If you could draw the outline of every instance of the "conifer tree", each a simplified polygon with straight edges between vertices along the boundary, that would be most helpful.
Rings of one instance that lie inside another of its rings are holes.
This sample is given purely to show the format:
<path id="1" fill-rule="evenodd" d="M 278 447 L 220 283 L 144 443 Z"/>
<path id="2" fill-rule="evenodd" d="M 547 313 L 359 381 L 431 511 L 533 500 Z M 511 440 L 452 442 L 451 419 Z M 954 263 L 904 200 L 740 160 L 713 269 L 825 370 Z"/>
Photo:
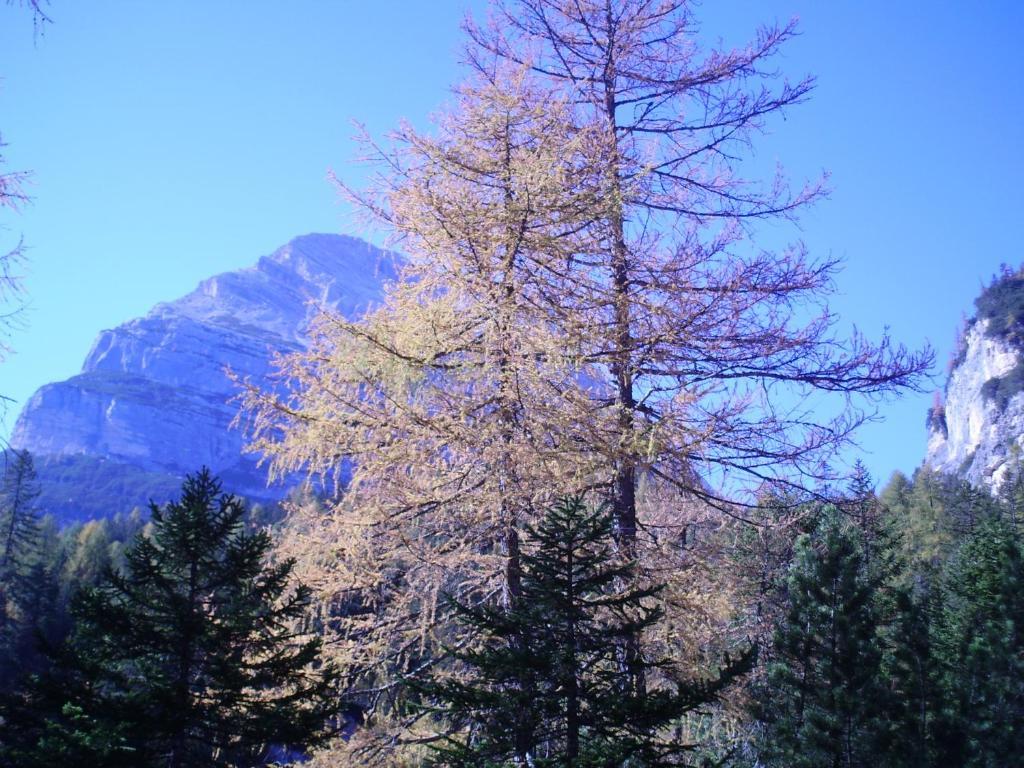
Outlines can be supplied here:
<path id="1" fill-rule="evenodd" d="M 930 620 L 933 591 L 930 573 L 913 571 L 904 540 L 903 518 L 886 507 L 872 492 L 868 498 L 870 513 L 866 520 L 858 517 L 858 526 L 864 533 L 864 552 L 867 580 L 872 589 L 878 617 L 878 638 L 882 651 L 880 675 L 887 696 L 880 704 L 885 707 L 883 736 L 880 745 L 884 765 L 894 768 L 923 768 L 930 765 L 929 730 L 935 707 L 935 690 L 931 674 Z"/>
<path id="2" fill-rule="evenodd" d="M 0 581 L 5 584 L 12 582 L 34 557 L 39 533 L 35 502 L 41 491 L 31 455 L 28 451 L 12 451 L 4 454 L 4 470 L 2 483 L 0 487 Z"/>
<path id="3" fill-rule="evenodd" d="M 111 537 L 111 522 L 105 519 L 89 521 L 68 531 L 69 550 L 62 569 L 65 581 L 76 586 L 95 586 L 99 581 L 103 574 L 115 566 L 112 556 L 114 543 Z"/>
<path id="4" fill-rule="evenodd" d="M 855 463 L 848 484 L 844 509 L 848 515 L 852 516 L 857 525 L 862 531 L 869 532 L 877 528 L 881 507 L 875 492 L 875 483 L 863 462 L 858 459 Z"/>
<path id="5" fill-rule="evenodd" d="M 181 499 L 162 508 L 152 505 L 152 530 L 137 537 L 125 555 L 124 572 L 108 571 L 99 586 L 83 590 L 72 604 L 76 627 L 69 647 L 61 655 L 70 672 L 61 683 L 63 702 L 45 725 L 38 749 L 28 759 L 40 764 L 77 758 L 78 764 L 176 767 L 257 765 L 271 743 L 304 747 L 322 738 L 327 719 L 336 709 L 332 670 L 316 671 L 321 642 L 300 629 L 311 596 L 305 587 L 292 585 L 292 562 L 268 562 L 271 542 L 266 532 L 246 533 L 243 528 L 244 507 L 238 499 L 222 493 L 220 483 L 205 469 L 184 481 Z"/>
<path id="6" fill-rule="evenodd" d="M 1024 753 L 1024 565 L 1020 536 L 1010 522 L 993 516 L 979 523 L 947 566 L 942 578 L 938 607 L 933 622 L 935 680 L 942 706 L 936 717 L 933 732 L 937 764 L 992 768 L 1006 764 L 1010 757 Z"/>
<path id="7" fill-rule="evenodd" d="M 889 519 L 899 529 L 911 570 L 920 580 L 936 581 L 945 565 L 951 560 L 960 544 L 969 537 L 977 525 L 991 518 L 1005 515 L 1012 520 L 1014 514 L 1009 499 L 995 497 L 985 488 L 976 486 L 958 476 L 941 473 L 927 467 L 916 470 L 910 483 L 900 476 L 895 476 L 884 493 Z"/>
<path id="8" fill-rule="evenodd" d="M 1008 518 L 1015 527 L 1020 526 L 1024 519 L 1024 461 L 1022 461 L 1020 449 L 1014 444 L 1010 449 L 1010 458 L 1008 462 L 1008 468 L 998 488 L 998 497 L 1004 508 Z"/>
<path id="9" fill-rule="evenodd" d="M 367 610 L 346 616 L 332 644 L 342 661 L 372 679 L 400 671 L 421 648 L 440 592 L 456 581 L 467 600 L 499 589 L 510 602 L 518 591 L 518 542 L 524 525 L 550 501 L 550 487 L 585 487 L 595 474 L 596 458 L 575 450 L 585 435 L 564 418 L 565 400 L 579 393 L 571 322 L 559 285 L 579 252 L 580 213 L 593 204 L 592 174 L 576 162 L 586 137 L 564 138 L 573 119 L 570 105 L 531 85 L 520 68 L 499 67 L 459 86 L 457 108 L 440 118 L 435 135 L 424 135 L 405 125 L 394 135 L 394 154 L 369 149 L 388 171 L 369 192 L 348 191 L 379 221 L 391 227 L 409 258 L 383 304 L 356 323 L 326 312 L 312 327 L 311 355 L 295 354 L 285 362 L 294 389 L 271 395 L 250 391 L 257 447 L 281 470 L 306 468 L 330 474 L 344 458 L 353 468 L 353 479 L 342 502 L 304 522 L 303 559 L 321 563 L 338 558 L 346 590 L 358 590 Z"/>
<path id="10" fill-rule="evenodd" d="M 953 533 L 959 538 L 970 534 L 978 524 L 1001 513 L 999 501 L 985 488 L 973 484 L 963 478 L 955 476 L 947 476 L 943 478 L 945 483 L 944 496 L 947 517 Z"/>
<path id="11" fill-rule="evenodd" d="M 642 481 L 723 506 L 769 480 L 800 489 L 828 478 L 828 458 L 871 413 L 857 402 L 916 384 L 931 355 L 837 334 L 827 300 L 837 264 L 808 256 L 800 244 L 772 253 L 749 239 L 759 222 L 792 218 L 824 194 L 820 181 L 793 190 L 781 176 L 761 184 L 743 176 L 741 160 L 767 122 L 808 97 L 811 79 L 788 82 L 774 75 L 776 56 L 796 31 L 792 25 L 766 27 L 746 49 L 700 51 L 692 3 L 685 0 L 495 0 L 490 25 L 468 25 L 471 77 L 430 136 L 402 126 L 387 149 L 369 148 L 383 171 L 368 193 L 347 191 L 411 258 L 382 305 L 353 323 L 326 312 L 314 325 L 310 348 L 282 360 L 280 392 L 248 394 L 255 446 L 282 473 L 302 468 L 327 473 L 353 467 L 352 483 L 328 520 L 310 521 L 302 555 L 311 568 L 342 575 L 324 599 L 360 605 L 337 623 L 338 658 L 363 678 L 368 707 L 388 707 L 404 673 L 418 666 L 447 631 L 436 598 L 453 585 L 469 600 L 500 590 L 511 605 L 518 590 L 518 543 L 525 524 L 536 520 L 554 486 L 600 490 L 611 504 L 617 545 L 626 558 L 669 572 L 663 538 L 640 535 L 648 521 L 638 491 Z M 641 679 L 629 667 L 644 651 L 633 637 L 622 647 L 627 677 Z M 830 415 L 801 398 L 841 392 Z"/>
<path id="12" fill-rule="evenodd" d="M 829 418 L 819 409 L 773 408 L 780 384 L 792 392 L 826 391 L 870 395 L 914 385 L 931 355 L 911 353 L 884 340 L 876 346 L 857 336 L 837 339 L 826 302 L 836 262 L 811 258 L 799 242 L 776 253 L 752 243 L 759 222 L 793 220 L 825 194 L 824 178 L 793 188 L 782 173 L 763 181 L 746 176 L 741 162 L 769 122 L 810 97 L 813 77 L 781 78 L 773 62 L 796 33 L 795 22 L 762 26 L 748 46 L 732 49 L 701 47 L 695 2 L 685 0 L 494 0 L 486 24 L 467 23 L 473 63 L 485 68 L 494 57 L 529 68 L 548 87 L 564 93 L 578 107 L 574 127 L 599 134 L 589 145 L 602 172 L 603 206 L 595 210 L 585 270 L 575 273 L 578 312 L 589 313 L 588 359 L 602 363 L 604 385 L 573 416 L 583 423 L 611 414 L 594 433 L 590 446 L 605 456 L 612 507 L 623 544 L 629 546 L 637 531 L 637 485 L 650 472 L 687 492 L 720 498 L 712 489 L 693 482 L 694 471 L 728 475 L 734 484 L 782 476 L 789 482 L 817 484 L 829 475 L 821 461 L 868 416 L 849 401 Z"/>
<path id="13" fill-rule="evenodd" d="M 761 753 L 766 765 L 790 768 L 813 768 L 824 765 L 846 768 L 875 766 L 886 748 L 891 700 L 882 676 L 883 646 L 877 630 L 882 618 L 877 598 L 880 585 L 877 572 L 866 567 L 861 534 L 834 508 L 826 512 L 813 536 L 804 534 L 798 542 L 796 556 L 788 581 L 788 608 L 774 639 L 775 660 L 769 670 L 767 690 L 763 691 L 762 714 L 766 731 Z"/>
<path id="14" fill-rule="evenodd" d="M 881 675 L 888 694 L 888 708 L 886 737 L 882 745 L 884 757 L 879 764 L 893 768 L 929 768 L 934 765 L 931 732 L 938 707 L 939 693 L 934 683 L 931 636 L 931 624 L 933 612 L 933 593 L 927 583 L 912 588 L 906 575 L 898 575 L 890 586 L 891 594 L 885 606 L 888 610 L 883 619 L 880 633 L 883 649 Z"/>
<path id="15" fill-rule="evenodd" d="M 33 612 L 49 580 L 43 565 L 39 545 L 40 532 L 35 502 L 40 490 L 31 455 L 26 451 L 10 451 L 3 454 L 5 466 L 0 491 L 0 682 L 6 689 L 27 667 L 26 654 L 33 655 L 33 633 L 38 615 Z"/>
<path id="16" fill-rule="evenodd" d="M 618 765 L 653 766 L 682 765 L 695 745 L 674 740 L 667 728 L 687 713 L 709 704 L 750 665 L 749 652 L 726 664 L 714 679 L 686 680 L 674 673 L 668 659 L 637 660 L 650 685 L 645 695 L 623 686 L 618 653 L 620 640 L 652 629 L 660 620 L 659 598 L 662 585 L 638 586 L 635 564 L 618 556 L 613 549 L 613 523 L 606 508 L 588 509 L 579 496 L 560 499 L 535 527 L 529 527 L 523 554 L 522 597 L 508 610 L 495 605 L 453 604 L 459 621 L 471 626 L 480 641 L 471 649 L 454 653 L 464 668 L 460 674 L 442 673 L 418 688 L 438 705 L 456 729 L 437 750 L 435 764 L 448 766 L 515 765 L 583 767 Z"/>

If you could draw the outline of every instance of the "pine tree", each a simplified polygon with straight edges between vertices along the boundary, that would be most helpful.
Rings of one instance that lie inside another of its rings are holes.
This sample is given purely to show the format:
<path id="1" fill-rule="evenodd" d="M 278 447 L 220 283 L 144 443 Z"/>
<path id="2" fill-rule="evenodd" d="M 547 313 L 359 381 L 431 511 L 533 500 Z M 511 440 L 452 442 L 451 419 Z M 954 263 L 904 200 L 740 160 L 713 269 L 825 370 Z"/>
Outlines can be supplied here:
<path id="1" fill-rule="evenodd" d="M 41 491 L 31 456 L 27 451 L 11 451 L 3 454 L 5 469 L 0 487 L 0 684 L 6 689 L 26 668 L 29 656 L 33 655 L 33 633 L 37 620 L 43 618 L 34 612 L 48 578 L 43 567 L 40 551 L 40 533 L 35 501 Z"/>
<path id="2" fill-rule="evenodd" d="M 879 570 L 867 568 L 861 534 L 836 508 L 825 513 L 814 535 L 803 535 L 797 545 L 796 558 L 789 575 L 787 612 L 775 635 L 775 660 L 769 670 L 767 690 L 762 692 L 761 707 L 766 729 L 762 755 L 767 765 L 791 768 L 830 766 L 849 768 L 877 765 L 886 745 L 891 699 L 882 676 L 883 646 L 876 630 L 883 619 L 878 601 Z"/>
<path id="3" fill-rule="evenodd" d="M 0 487 L 0 579 L 4 585 L 12 585 L 35 556 L 38 536 L 38 521 L 35 502 L 41 491 L 31 455 L 26 451 L 12 451 L 4 454 L 5 469 Z"/>
<path id="4" fill-rule="evenodd" d="M 613 549 L 613 522 L 607 509 L 588 510 L 580 496 L 561 499 L 528 534 L 523 554 L 522 595 L 511 607 L 452 603 L 459 621 L 469 626 L 480 639 L 475 648 L 454 652 L 462 673 L 438 675 L 418 688 L 449 717 L 456 731 L 437 750 L 435 764 L 449 766 L 490 765 L 565 766 L 575 768 L 616 765 L 663 766 L 684 764 L 694 746 L 672 739 L 666 728 L 690 711 L 709 704 L 750 665 L 749 652 L 727 663 L 712 680 L 685 680 L 674 674 L 668 659 L 638 659 L 640 670 L 647 679 L 646 693 L 622 686 L 620 640 L 652 629 L 661 619 L 660 585 L 637 585 L 635 564 L 620 558 Z"/>
<path id="5" fill-rule="evenodd" d="M 931 623 L 933 594 L 926 583 L 910 589 L 904 574 L 891 585 L 891 596 L 880 629 L 883 651 L 881 674 L 888 693 L 887 703 L 889 707 L 884 740 L 879 751 L 885 754 L 879 764 L 893 768 L 926 768 L 932 766 L 931 730 L 938 707 L 939 694 L 934 684 L 932 669 Z"/>
<path id="6" fill-rule="evenodd" d="M 77 627 L 62 660 L 74 671 L 64 683 L 65 702 L 45 726 L 44 737 L 33 759 L 42 764 L 74 757 L 80 764 L 179 767 L 256 765 L 271 743 L 304 747 L 323 737 L 326 719 L 337 710 L 332 691 L 334 676 L 330 669 L 316 671 L 321 642 L 297 629 L 309 603 L 309 589 L 292 585 L 293 562 L 268 563 L 271 541 L 266 532 L 246 533 L 243 529 L 244 506 L 238 499 L 222 493 L 220 483 L 205 469 L 184 481 L 181 498 L 162 509 L 153 504 L 151 531 L 137 537 L 125 555 L 124 572 L 108 571 L 99 586 L 81 591 L 71 607 Z"/>
<path id="7" fill-rule="evenodd" d="M 947 566 L 942 579 L 939 602 L 933 622 L 935 681 L 943 703 L 933 728 L 937 764 L 992 768 L 1008 764 L 1010 756 L 1024 754 L 1024 563 L 1020 536 L 1008 521 L 993 516 L 979 523 Z"/>

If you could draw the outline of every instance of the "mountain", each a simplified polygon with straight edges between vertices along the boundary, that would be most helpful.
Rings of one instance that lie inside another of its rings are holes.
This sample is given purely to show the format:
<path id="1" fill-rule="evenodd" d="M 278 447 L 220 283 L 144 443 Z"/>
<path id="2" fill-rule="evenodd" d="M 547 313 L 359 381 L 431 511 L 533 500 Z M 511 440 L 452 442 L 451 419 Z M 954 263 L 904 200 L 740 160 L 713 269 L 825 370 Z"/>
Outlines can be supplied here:
<path id="1" fill-rule="evenodd" d="M 281 498 L 287 488 L 268 487 L 265 471 L 257 467 L 255 458 L 243 453 L 243 434 L 230 426 L 238 410 L 231 401 L 238 392 L 226 369 L 260 384 L 271 371 L 273 355 L 302 349 L 307 324 L 320 307 L 329 307 L 353 318 L 381 299 L 384 281 L 395 278 L 396 257 L 363 241 L 340 235 L 309 234 L 295 239 L 259 261 L 255 266 L 210 277 L 184 298 L 156 305 L 146 316 L 100 333 L 86 358 L 81 373 L 65 381 L 44 385 L 29 399 L 16 422 L 10 444 L 34 453 L 44 491 L 40 506 L 65 521 L 105 515 L 175 494 L 183 475 L 205 465 L 221 476 L 227 489 L 256 501 Z"/>
<path id="2" fill-rule="evenodd" d="M 1024 271 L 1005 271 L 976 299 L 977 315 L 967 322 L 961 335 L 944 392 L 928 413 L 929 436 L 926 465 L 938 471 L 962 476 L 974 484 L 996 490 L 1020 460 L 1024 441 Z"/>

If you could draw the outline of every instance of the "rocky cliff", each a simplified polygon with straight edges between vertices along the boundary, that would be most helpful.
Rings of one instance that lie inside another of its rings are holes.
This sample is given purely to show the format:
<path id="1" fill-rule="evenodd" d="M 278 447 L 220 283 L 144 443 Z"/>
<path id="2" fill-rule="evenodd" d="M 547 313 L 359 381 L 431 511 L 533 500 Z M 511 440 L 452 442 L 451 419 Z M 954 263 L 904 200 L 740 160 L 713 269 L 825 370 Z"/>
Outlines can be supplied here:
<path id="1" fill-rule="evenodd" d="M 978 315 L 966 326 L 942 398 L 932 408 L 928 417 L 929 434 L 926 465 L 943 472 L 960 475 L 974 484 L 997 490 L 1009 471 L 1020 461 L 1024 438 L 1024 309 L 1024 272 L 1004 273 L 977 300 Z"/>
<path id="2" fill-rule="evenodd" d="M 300 349 L 307 324 L 320 306 L 328 306 L 352 317 L 380 299 L 383 281 L 394 277 L 394 257 L 360 240 L 344 236 L 308 235 L 294 239 L 250 268 L 211 277 L 181 299 L 157 305 L 148 315 L 99 334 L 78 376 L 42 387 L 30 398 L 16 422 L 11 444 L 35 453 L 45 491 L 41 506 L 67 520 L 109 513 L 173 493 L 183 474 L 206 464 L 223 478 L 227 489 L 253 499 L 277 499 L 285 489 L 267 487 L 265 472 L 257 468 L 254 458 L 243 454 L 243 435 L 230 426 L 236 410 L 231 401 L 237 392 L 225 369 L 259 382 L 269 374 L 273 354 Z"/>

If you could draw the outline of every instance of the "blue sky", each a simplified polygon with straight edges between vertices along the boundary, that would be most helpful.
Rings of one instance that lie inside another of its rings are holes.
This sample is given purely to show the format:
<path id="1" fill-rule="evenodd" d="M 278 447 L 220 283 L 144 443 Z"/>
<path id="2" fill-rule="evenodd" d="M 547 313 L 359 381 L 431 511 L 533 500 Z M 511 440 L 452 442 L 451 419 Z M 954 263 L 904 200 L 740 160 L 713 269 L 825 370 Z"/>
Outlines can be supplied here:
<path id="1" fill-rule="evenodd" d="M 378 136 L 404 118 L 424 127 L 459 77 L 460 17 L 485 7 L 483 0 L 270 1 L 78 2 L 55 0 L 49 8 L 55 23 L 36 39 L 26 10 L 0 3 L 0 124 L 8 170 L 33 169 L 35 203 L 18 217 L 0 211 L 5 243 L 21 234 L 31 248 L 30 327 L 11 339 L 18 353 L 0 367 L 0 391 L 22 403 L 39 385 L 76 374 L 97 332 L 144 313 L 157 301 L 174 299 L 213 273 L 246 266 L 298 234 L 314 231 L 361 233 L 326 179 L 328 170 L 359 184 L 350 121 L 359 120 Z M 787 0 L 719 0 L 703 5 L 709 36 L 741 43 L 759 22 L 799 16 L 802 33 L 778 64 L 794 77 L 814 72 L 819 85 L 810 102 L 790 112 L 758 147 L 757 166 L 781 161 L 797 179 L 830 170 L 834 195 L 804 218 L 802 235 L 813 252 L 840 255 L 846 263 L 833 304 L 843 322 L 876 337 L 886 325 L 895 339 L 915 347 L 929 340 L 937 349 L 939 385 L 959 318 L 1000 263 L 1024 262 L 1018 239 L 1024 200 L 1024 49 L 1020 45 L 1024 4 L 993 0 L 984 3 Z M 882 404 L 883 420 L 860 433 L 868 467 L 881 480 L 897 468 L 910 473 L 924 455 L 924 416 L 930 394 Z"/>

